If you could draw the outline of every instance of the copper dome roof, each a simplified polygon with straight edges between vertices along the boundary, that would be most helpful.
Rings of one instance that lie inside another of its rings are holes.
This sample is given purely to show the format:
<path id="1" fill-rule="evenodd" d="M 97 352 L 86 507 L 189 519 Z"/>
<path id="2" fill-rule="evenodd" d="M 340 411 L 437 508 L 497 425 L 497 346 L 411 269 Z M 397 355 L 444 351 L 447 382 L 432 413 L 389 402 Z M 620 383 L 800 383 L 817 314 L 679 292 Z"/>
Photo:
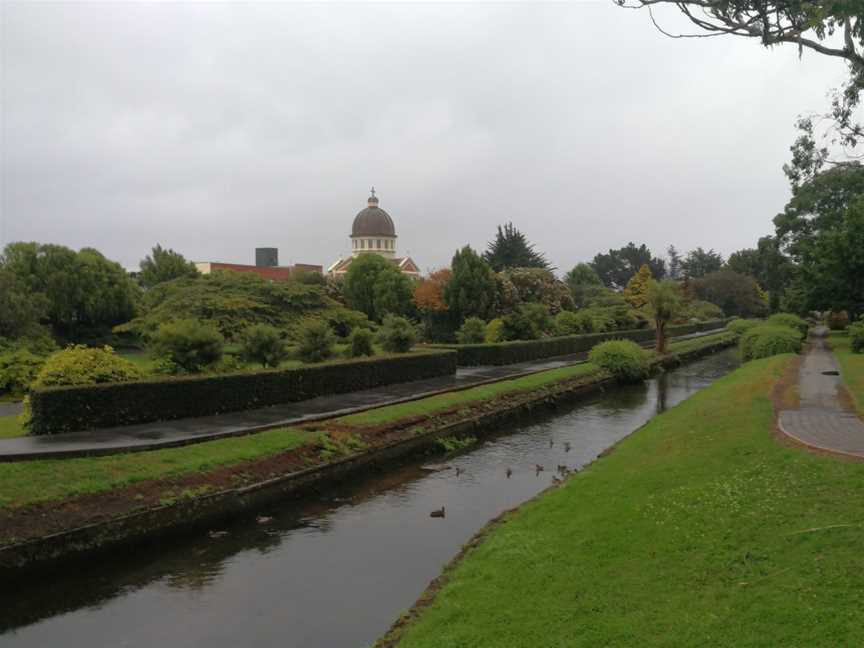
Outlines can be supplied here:
<path id="1" fill-rule="evenodd" d="M 362 237 L 377 236 L 396 237 L 394 224 L 388 213 L 384 210 L 378 207 L 378 199 L 374 196 L 374 189 L 372 195 L 368 200 L 368 206 L 356 215 L 353 223 L 351 237 Z"/>

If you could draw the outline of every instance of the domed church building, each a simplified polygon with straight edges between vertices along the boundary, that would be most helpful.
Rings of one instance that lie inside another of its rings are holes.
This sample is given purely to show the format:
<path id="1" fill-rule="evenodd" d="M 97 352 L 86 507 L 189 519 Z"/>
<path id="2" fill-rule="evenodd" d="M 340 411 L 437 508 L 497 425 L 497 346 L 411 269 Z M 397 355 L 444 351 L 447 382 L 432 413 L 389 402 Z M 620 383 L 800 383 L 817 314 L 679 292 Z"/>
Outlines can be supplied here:
<path id="1" fill-rule="evenodd" d="M 387 212 L 378 206 L 379 201 L 373 187 L 367 202 L 367 207 L 359 212 L 354 219 L 350 236 L 352 253 L 350 257 L 339 259 L 328 268 L 328 273 L 334 276 L 340 276 L 345 274 L 355 258 L 362 254 L 377 254 L 394 263 L 402 273 L 416 277 L 420 275 L 420 270 L 410 257 L 398 257 L 396 245 L 397 237 L 393 220 Z"/>

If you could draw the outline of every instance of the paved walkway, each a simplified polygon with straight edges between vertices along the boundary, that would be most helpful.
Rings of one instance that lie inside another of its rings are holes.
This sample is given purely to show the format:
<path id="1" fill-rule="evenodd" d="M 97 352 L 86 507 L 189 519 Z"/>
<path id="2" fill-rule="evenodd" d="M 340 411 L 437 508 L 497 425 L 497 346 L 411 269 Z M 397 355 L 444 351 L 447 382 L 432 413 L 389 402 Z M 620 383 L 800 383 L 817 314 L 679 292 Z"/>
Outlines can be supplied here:
<path id="1" fill-rule="evenodd" d="M 203 417 L 189 418 L 43 436 L 27 436 L 0 440 L 0 462 L 103 455 L 185 445 L 215 439 L 251 433 L 273 428 L 310 422 L 357 412 L 376 407 L 414 400 L 437 394 L 584 362 L 588 353 L 581 353 L 530 362 L 500 366 L 462 367 L 454 375 L 363 390 L 263 408 Z M 679 340 L 716 334 L 717 330 L 674 338 Z"/>
<path id="2" fill-rule="evenodd" d="M 779 415 L 779 425 L 782 432 L 798 441 L 815 448 L 864 458 L 864 424 L 858 416 L 844 407 L 839 398 L 839 389 L 842 385 L 837 362 L 826 343 L 827 329 L 819 328 L 811 334 L 810 347 L 802 362 L 799 375 L 799 390 L 800 404 L 799 409 L 781 411 Z"/>

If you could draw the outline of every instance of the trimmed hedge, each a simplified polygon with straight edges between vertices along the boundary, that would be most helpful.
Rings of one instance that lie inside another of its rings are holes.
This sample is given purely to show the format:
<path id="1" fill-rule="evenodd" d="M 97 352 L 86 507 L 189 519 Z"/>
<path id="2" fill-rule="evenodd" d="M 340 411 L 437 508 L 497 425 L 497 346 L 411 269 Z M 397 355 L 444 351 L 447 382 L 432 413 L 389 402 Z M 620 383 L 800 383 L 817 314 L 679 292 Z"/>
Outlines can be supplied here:
<path id="1" fill-rule="evenodd" d="M 459 366 L 504 365 L 590 351 L 598 343 L 614 339 L 625 339 L 640 343 L 655 340 L 655 332 L 652 328 L 599 333 L 554 337 L 537 340 L 461 345 L 428 345 L 432 348 L 451 349 L 457 350 Z M 727 319 L 666 327 L 669 338 L 694 333 L 722 329 L 731 319 Z"/>
<path id="2" fill-rule="evenodd" d="M 355 359 L 285 370 L 266 370 L 234 374 L 172 378 L 156 380 L 37 389 L 31 393 L 32 418 L 29 429 L 30 434 L 50 434 L 87 429 L 218 414 L 305 400 L 316 397 L 453 374 L 456 370 L 456 354 L 449 351 L 407 353 L 396 357 Z"/>
<path id="3" fill-rule="evenodd" d="M 802 345 L 802 338 L 799 330 L 788 326 L 765 324 L 749 329 L 740 337 L 740 347 L 743 360 L 748 361 L 785 353 L 800 353 Z"/>

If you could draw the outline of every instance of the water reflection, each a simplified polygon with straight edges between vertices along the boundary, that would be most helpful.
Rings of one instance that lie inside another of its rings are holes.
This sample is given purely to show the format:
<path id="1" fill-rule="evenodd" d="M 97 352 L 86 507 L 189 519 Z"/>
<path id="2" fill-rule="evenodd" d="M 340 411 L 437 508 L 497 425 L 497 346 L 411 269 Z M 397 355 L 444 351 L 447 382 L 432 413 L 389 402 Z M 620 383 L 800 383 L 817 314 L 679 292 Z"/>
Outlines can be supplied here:
<path id="1" fill-rule="evenodd" d="M 11 647 L 62 646 L 125 646 L 220 647 L 253 646 L 352 647 L 371 643 L 415 598 L 463 543 L 489 519 L 549 486 L 558 464 L 578 469 L 662 410 L 672 406 L 731 369 L 737 361 L 735 353 L 724 353 L 661 375 L 643 385 L 612 390 L 550 416 L 518 417 L 480 445 L 445 462 L 450 467 L 435 471 L 419 462 L 337 487 L 315 498 L 257 511 L 218 528 L 202 530 L 181 539 L 161 540 L 53 569 L 29 573 L 0 590 L 0 644 Z M 428 512 L 446 505 L 446 519 L 431 519 Z M 537 463 L 546 468 L 537 474 Z"/>

